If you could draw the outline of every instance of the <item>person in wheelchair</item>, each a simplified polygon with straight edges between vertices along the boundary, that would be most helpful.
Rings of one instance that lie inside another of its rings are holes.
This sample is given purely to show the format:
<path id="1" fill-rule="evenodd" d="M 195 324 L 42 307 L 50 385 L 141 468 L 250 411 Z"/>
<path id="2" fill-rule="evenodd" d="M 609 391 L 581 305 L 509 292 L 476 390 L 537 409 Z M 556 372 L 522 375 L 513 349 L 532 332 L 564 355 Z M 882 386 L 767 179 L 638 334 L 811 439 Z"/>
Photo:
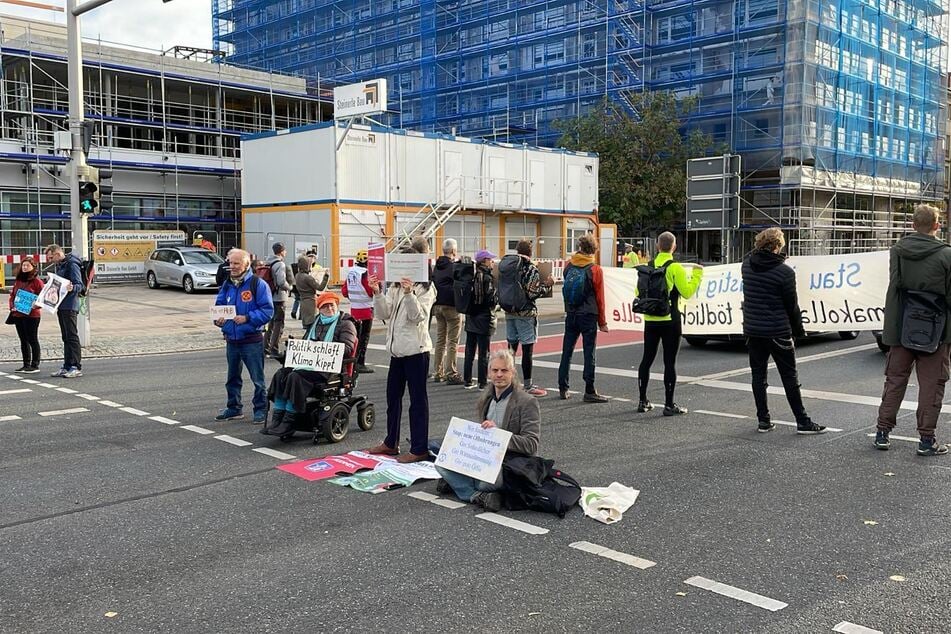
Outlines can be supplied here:
<path id="1" fill-rule="evenodd" d="M 297 415 L 306 416 L 307 398 L 318 385 L 327 383 L 330 377 L 329 373 L 283 367 L 273 375 L 268 392 L 268 399 L 273 402 L 273 412 L 270 423 L 259 432 L 266 435 L 283 436 L 294 433 Z M 345 347 L 344 359 L 354 357 L 357 342 L 356 324 L 350 315 L 339 311 L 339 297 L 331 292 L 324 292 L 316 297 L 318 316 L 304 337 L 310 340 L 343 343 Z"/>

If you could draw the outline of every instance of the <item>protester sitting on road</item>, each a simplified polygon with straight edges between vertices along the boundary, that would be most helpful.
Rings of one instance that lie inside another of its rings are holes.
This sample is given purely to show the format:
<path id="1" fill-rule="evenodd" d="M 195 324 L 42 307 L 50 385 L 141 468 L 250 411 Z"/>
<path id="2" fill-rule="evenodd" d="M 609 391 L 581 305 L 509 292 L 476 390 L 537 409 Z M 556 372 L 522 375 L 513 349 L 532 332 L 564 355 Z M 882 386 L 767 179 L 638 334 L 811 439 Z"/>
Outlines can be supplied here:
<path id="1" fill-rule="evenodd" d="M 45 253 L 48 259 L 56 265 L 55 274 L 68 280 L 65 290 L 67 294 L 57 309 L 57 314 L 64 347 L 64 359 L 62 368 L 50 376 L 54 377 L 76 378 L 82 376 L 82 352 L 78 329 L 78 314 L 80 306 L 79 293 L 85 289 L 85 282 L 82 275 L 82 266 L 80 258 L 72 252 L 67 255 L 59 244 L 51 244 L 46 249 Z"/>
<path id="2" fill-rule="evenodd" d="M 520 389 L 517 381 L 514 358 L 509 350 L 503 349 L 492 353 L 489 368 L 491 384 L 476 403 L 476 420 L 481 420 L 482 428 L 487 429 L 496 427 L 512 433 L 507 449 L 507 455 L 512 453 L 533 456 L 537 454 L 540 438 L 540 409 L 537 399 Z M 441 494 L 452 492 L 462 501 L 470 502 L 491 511 L 500 511 L 502 499 L 499 491 L 502 484 L 501 470 L 495 483 L 489 483 L 436 466 L 442 478 L 437 484 L 437 492 Z M 430 444 L 431 451 L 438 453 L 441 442 L 433 440 Z"/>
<path id="3" fill-rule="evenodd" d="M 796 367 L 795 338 L 805 336 L 800 308 L 798 303 L 795 271 L 785 263 L 786 256 L 781 252 L 785 244 L 784 234 L 777 228 L 769 228 L 757 234 L 754 241 L 755 249 L 745 257 L 742 266 L 743 294 L 743 330 L 747 341 L 752 379 L 752 390 L 756 407 L 759 432 L 768 432 L 776 427 L 771 421 L 767 403 L 767 370 L 770 356 L 775 363 L 781 378 L 787 400 L 797 421 L 797 434 L 822 434 L 826 428 L 813 422 L 805 411 Z"/>
<path id="4" fill-rule="evenodd" d="M 23 258 L 15 274 L 15 279 L 9 298 L 10 317 L 13 321 L 20 343 L 23 365 L 15 372 L 27 374 L 34 374 L 39 372 L 39 365 L 41 357 L 41 349 L 38 337 L 38 330 L 41 318 L 41 310 L 40 306 L 35 306 L 27 313 L 22 313 L 14 310 L 15 303 L 18 292 L 31 293 L 38 296 L 45 286 L 38 276 L 34 259 L 28 256 Z"/>
<path id="5" fill-rule="evenodd" d="M 498 298 L 497 291 L 493 275 L 492 263 L 496 256 L 484 248 L 475 254 L 476 269 L 472 284 L 472 302 L 469 310 L 466 314 L 465 325 L 466 338 L 463 374 L 464 389 L 472 389 L 476 386 L 472 379 L 473 363 L 478 350 L 478 389 L 484 389 L 487 383 L 488 355 L 491 336 L 495 333 L 497 320 L 496 313 Z"/>
<path id="6" fill-rule="evenodd" d="M 397 461 L 405 463 L 416 462 L 428 459 L 427 445 L 429 426 L 429 407 L 427 384 L 432 346 L 429 330 L 430 311 L 435 297 L 435 290 L 430 283 L 414 283 L 410 278 L 403 278 L 384 294 L 383 283 L 374 277 L 370 278 L 370 284 L 376 287 L 374 298 L 376 316 L 388 322 L 384 348 L 390 353 L 390 365 L 387 377 L 387 435 L 383 442 L 368 451 L 373 454 L 398 455 Z M 403 395 L 408 385 L 410 395 L 409 417 L 411 441 L 410 453 L 400 455 L 399 442 Z M 418 238 L 413 240 L 410 252 L 429 253 L 428 241 Z"/>
<path id="7" fill-rule="evenodd" d="M 241 395 L 242 385 L 241 368 L 242 364 L 247 368 L 254 387 L 253 405 L 254 413 L 253 421 L 257 424 L 266 423 L 268 409 L 264 375 L 263 328 L 273 317 L 273 307 L 270 290 L 267 284 L 257 276 L 251 268 L 251 259 L 249 253 L 240 249 L 233 249 L 228 256 L 230 275 L 219 291 L 215 305 L 235 306 L 236 316 L 232 319 L 217 318 L 214 323 L 221 329 L 226 342 L 226 354 L 228 369 L 226 385 L 227 399 L 226 407 L 214 419 L 219 421 L 243 418 Z"/>
<path id="8" fill-rule="evenodd" d="M 299 258 L 297 263 L 298 271 L 295 277 L 295 287 L 299 293 L 300 301 L 299 314 L 305 333 L 310 329 L 316 319 L 315 306 L 315 301 L 317 294 L 325 289 L 330 275 L 325 272 L 322 281 L 317 280 L 312 273 L 314 261 L 313 256 L 304 255 Z"/>
<path id="9" fill-rule="evenodd" d="M 306 414 L 306 399 L 316 386 L 327 383 L 329 377 L 328 373 L 283 367 L 273 375 L 267 396 L 273 404 L 273 411 L 270 424 L 260 430 L 261 434 L 281 436 L 293 432 L 297 424 L 296 416 Z M 345 349 L 344 358 L 353 358 L 357 344 L 357 330 L 355 322 L 350 315 L 339 310 L 340 298 L 333 292 L 322 292 L 315 301 L 319 314 L 313 322 L 305 336 L 306 340 L 343 343 Z"/>

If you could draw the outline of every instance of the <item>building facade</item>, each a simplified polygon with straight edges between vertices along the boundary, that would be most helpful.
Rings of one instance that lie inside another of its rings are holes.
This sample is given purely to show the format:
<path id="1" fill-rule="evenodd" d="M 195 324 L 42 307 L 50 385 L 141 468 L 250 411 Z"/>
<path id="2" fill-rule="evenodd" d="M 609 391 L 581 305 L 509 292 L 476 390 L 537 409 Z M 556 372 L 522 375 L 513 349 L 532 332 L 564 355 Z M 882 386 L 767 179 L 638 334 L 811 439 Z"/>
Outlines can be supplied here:
<path id="1" fill-rule="evenodd" d="M 752 231 L 777 224 L 789 230 L 792 253 L 828 253 L 885 248 L 907 227 L 908 213 L 916 202 L 944 200 L 947 188 L 943 167 L 945 156 L 948 0 L 526 0 L 212 0 L 215 43 L 236 63 L 344 82 L 386 77 L 390 85 L 391 126 L 548 145 L 557 143 L 556 120 L 580 115 L 606 95 L 624 104 L 635 90 L 667 90 L 699 101 L 688 125 L 703 130 L 743 157 L 741 228 L 729 248 L 742 253 Z M 695 250 L 704 260 L 721 258 L 719 239 L 707 239 L 699 232 Z"/>

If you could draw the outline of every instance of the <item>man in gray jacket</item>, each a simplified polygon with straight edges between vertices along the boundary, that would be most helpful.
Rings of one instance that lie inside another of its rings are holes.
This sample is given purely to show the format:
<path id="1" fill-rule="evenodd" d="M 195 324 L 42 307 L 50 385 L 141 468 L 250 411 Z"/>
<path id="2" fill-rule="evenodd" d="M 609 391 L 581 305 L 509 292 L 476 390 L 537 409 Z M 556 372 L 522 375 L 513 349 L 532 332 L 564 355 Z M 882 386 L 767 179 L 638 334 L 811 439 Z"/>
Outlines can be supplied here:
<path id="1" fill-rule="evenodd" d="M 292 288 L 287 273 L 287 267 L 285 262 L 286 252 L 285 246 L 277 241 L 272 247 L 274 255 L 266 261 L 270 269 L 273 286 L 272 294 L 274 309 L 273 317 L 269 324 L 265 340 L 265 355 L 275 357 L 280 354 L 280 342 L 283 331 L 285 319 L 285 303 Z"/>
<path id="2" fill-rule="evenodd" d="M 889 346 L 885 370 L 885 382 L 882 400 L 878 413 L 877 430 L 874 446 L 882 451 L 890 447 L 889 435 L 896 425 L 896 417 L 905 393 L 912 368 L 916 367 L 918 386 L 917 428 L 920 438 L 917 454 L 923 456 L 948 454 L 949 446 L 936 442 L 935 431 L 949 374 L 949 353 L 951 341 L 951 316 L 947 313 L 951 305 L 951 247 L 936 238 L 939 227 L 939 209 L 922 203 L 916 207 L 913 217 L 914 233 L 902 238 L 891 248 L 889 282 L 886 295 L 883 342 Z M 905 291 L 927 291 L 941 297 L 945 307 L 945 321 L 943 335 L 936 351 L 930 354 L 906 348 L 902 345 L 902 327 L 905 298 Z"/>

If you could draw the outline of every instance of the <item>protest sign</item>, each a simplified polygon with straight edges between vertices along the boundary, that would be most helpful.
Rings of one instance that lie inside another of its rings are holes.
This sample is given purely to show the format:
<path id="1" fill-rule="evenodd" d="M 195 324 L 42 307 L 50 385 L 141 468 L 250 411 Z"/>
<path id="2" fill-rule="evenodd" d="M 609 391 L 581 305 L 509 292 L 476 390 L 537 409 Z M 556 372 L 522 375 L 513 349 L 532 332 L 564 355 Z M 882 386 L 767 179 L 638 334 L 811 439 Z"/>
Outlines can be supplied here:
<path id="1" fill-rule="evenodd" d="M 385 266 L 386 280 L 392 282 L 398 282 L 403 278 L 408 278 L 415 282 L 429 282 L 429 255 L 422 253 L 387 253 Z"/>
<path id="2" fill-rule="evenodd" d="M 385 260 L 385 248 L 383 244 L 377 243 L 370 243 L 367 250 L 368 254 L 367 268 L 368 276 L 375 277 L 381 281 L 386 281 Z"/>
<path id="3" fill-rule="evenodd" d="M 440 467 L 490 483 L 495 483 L 498 477 L 506 449 L 512 436 L 511 432 L 495 428 L 483 429 L 479 424 L 456 417 L 452 417 L 435 463 Z"/>
<path id="4" fill-rule="evenodd" d="M 346 454 L 326 456 L 322 458 L 302 460 L 279 465 L 278 469 L 309 481 L 314 481 L 352 474 L 362 471 L 375 469 L 384 463 L 389 464 L 395 464 L 395 459 L 364 453 L 366 452 L 354 451 Z"/>
<path id="5" fill-rule="evenodd" d="M 345 345 L 341 343 L 295 339 L 288 339 L 287 344 L 287 351 L 284 366 L 291 368 L 324 372 L 337 373 L 341 372 L 343 358 L 345 353 Z"/>
<path id="6" fill-rule="evenodd" d="M 233 305 L 214 305 L 210 307 L 210 311 L 212 322 L 218 319 L 233 320 L 236 316 L 236 307 Z"/>
<path id="7" fill-rule="evenodd" d="M 68 294 L 68 288 L 71 283 L 68 279 L 64 278 L 50 272 L 46 283 L 38 298 L 37 302 L 45 311 L 55 314 L 59 306 Z"/>
<path id="8" fill-rule="evenodd" d="M 16 312 L 28 315 L 31 311 L 39 296 L 22 288 L 19 288 L 14 299 L 14 304 L 13 308 Z"/>
<path id="9" fill-rule="evenodd" d="M 433 463 L 426 461 L 407 464 L 400 464 L 393 461 L 386 461 L 380 463 L 373 471 L 335 478 L 326 481 L 341 486 L 348 486 L 359 491 L 375 494 L 394 489 L 408 487 L 420 479 L 436 479 L 440 477 Z"/>

